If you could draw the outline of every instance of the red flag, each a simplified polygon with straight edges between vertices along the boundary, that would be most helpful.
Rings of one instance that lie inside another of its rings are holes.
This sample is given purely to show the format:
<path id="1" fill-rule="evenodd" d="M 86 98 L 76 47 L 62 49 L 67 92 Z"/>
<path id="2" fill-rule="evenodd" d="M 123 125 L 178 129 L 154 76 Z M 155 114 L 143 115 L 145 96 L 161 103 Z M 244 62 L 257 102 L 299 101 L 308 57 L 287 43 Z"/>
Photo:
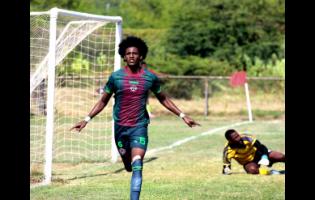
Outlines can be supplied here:
<path id="1" fill-rule="evenodd" d="M 237 71 L 239 72 L 235 72 L 231 75 L 230 80 L 230 84 L 232 87 L 236 87 L 242 85 L 244 85 L 246 81 L 246 72 L 244 71 Z"/>

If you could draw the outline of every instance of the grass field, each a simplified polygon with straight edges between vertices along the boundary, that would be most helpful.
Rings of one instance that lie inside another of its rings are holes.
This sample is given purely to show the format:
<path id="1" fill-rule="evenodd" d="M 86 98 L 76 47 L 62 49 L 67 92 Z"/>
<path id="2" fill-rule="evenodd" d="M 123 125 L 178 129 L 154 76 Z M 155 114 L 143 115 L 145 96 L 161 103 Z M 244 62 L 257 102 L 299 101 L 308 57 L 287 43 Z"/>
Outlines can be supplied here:
<path id="1" fill-rule="evenodd" d="M 239 120 L 229 120 L 199 117 L 194 117 L 203 126 L 190 129 L 179 118 L 171 116 L 153 118 L 149 130 L 149 144 L 148 151 L 163 147 L 167 147 L 178 141 L 193 136 L 197 137 L 181 145 L 154 153 L 146 155 L 143 173 L 143 180 L 141 196 L 141 200 L 170 200 L 241 199 L 261 200 L 272 199 L 285 199 L 285 175 L 264 176 L 260 175 L 247 175 L 242 168 L 236 162 L 232 162 L 233 175 L 227 176 L 221 174 L 222 166 L 222 151 L 225 141 L 223 134 L 227 127 L 234 128 L 229 125 L 239 122 Z M 58 174 L 54 174 L 52 185 L 31 188 L 30 199 L 37 200 L 85 199 L 94 200 L 102 199 L 109 200 L 129 200 L 129 187 L 131 174 L 122 169 L 122 164 L 119 160 L 116 164 L 102 163 L 84 163 L 73 165 L 60 165 Z M 269 148 L 278 151 L 285 152 L 285 139 L 284 120 L 279 118 L 274 120 L 264 120 L 233 127 L 241 132 L 253 133 L 264 144 Z M 204 132 L 221 127 L 224 128 L 208 135 L 200 136 Z M 273 165 L 274 169 L 285 169 L 285 164 L 278 163 Z M 63 177 L 63 173 L 68 175 Z"/>

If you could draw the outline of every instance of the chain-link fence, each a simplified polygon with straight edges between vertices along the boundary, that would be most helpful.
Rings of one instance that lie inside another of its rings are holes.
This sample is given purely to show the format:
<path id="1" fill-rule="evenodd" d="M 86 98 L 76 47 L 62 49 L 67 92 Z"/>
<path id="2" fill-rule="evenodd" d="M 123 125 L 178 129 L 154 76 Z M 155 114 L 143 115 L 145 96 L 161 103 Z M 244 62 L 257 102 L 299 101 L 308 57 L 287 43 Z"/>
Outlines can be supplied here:
<path id="1" fill-rule="evenodd" d="M 238 117 L 248 119 L 248 104 L 246 100 L 245 90 L 245 86 L 232 87 L 229 81 L 229 77 L 215 76 L 161 76 L 162 87 L 162 91 L 168 95 L 182 111 L 194 115 L 202 115 L 210 117 Z M 283 78 L 275 77 L 247 77 L 247 81 L 249 90 L 249 101 L 253 118 L 283 118 L 285 113 L 285 100 L 284 96 L 285 92 L 285 81 Z M 169 111 L 158 105 L 159 104 L 152 93 L 149 103 L 153 114 L 160 115 L 171 113 Z"/>

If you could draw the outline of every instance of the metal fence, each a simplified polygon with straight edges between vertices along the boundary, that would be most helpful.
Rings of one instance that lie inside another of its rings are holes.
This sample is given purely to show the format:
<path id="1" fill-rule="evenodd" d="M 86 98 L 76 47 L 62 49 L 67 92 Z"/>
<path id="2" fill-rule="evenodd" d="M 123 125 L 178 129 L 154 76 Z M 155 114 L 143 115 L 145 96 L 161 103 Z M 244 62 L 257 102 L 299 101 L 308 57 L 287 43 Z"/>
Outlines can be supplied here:
<path id="1" fill-rule="evenodd" d="M 222 116 L 235 115 L 247 117 L 247 109 L 245 91 L 244 87 L 232 87 L 229 82 L 230 77 L 226 76 L 178 76 L 165 75 L 160 76 L 162 88 L 162 91 L 170 97 L 179 108 L 183 109 L 186 113 L 190 113 L 196 115 L 211 116 L 220 115 Z M 247 77 L 247 81 L 249 88 L 249 95 L 252 108 L 251 108 L 254 113 L 254 117 L 266 116 L 277 117 L 284 116 L 285 108 L 285 79 L 280 77 Z M 92 93 L 98 89 L 96 88 L 102 88 L 107 81 L 102 78 L 92 78 L 88 76 L 82 77 L 83 76 L 77 78 L 80 79 L 80 85 L 77 86 L 83 88 L 83 85 L 93 85 L 92 88 L 84 88 Z M 161 106 L 152 93 L 149 100 L 153 112 L 160 115 L 169 114 L 171 113 L 162 106 Z M 60 76 L 58 79 L 62 88 L 63 82 L 67 82 L 68 79 L 73 81 L 64 85 L 64 87 L 69 87 L 71 83 L 75 84 L 78 82 L 73 80 L 77 77 L 70 77 Z M 38 107 L 45 107 L 41 102 Z M 85 82 L 90 84 L 85 84 L 81 82 Z"/>

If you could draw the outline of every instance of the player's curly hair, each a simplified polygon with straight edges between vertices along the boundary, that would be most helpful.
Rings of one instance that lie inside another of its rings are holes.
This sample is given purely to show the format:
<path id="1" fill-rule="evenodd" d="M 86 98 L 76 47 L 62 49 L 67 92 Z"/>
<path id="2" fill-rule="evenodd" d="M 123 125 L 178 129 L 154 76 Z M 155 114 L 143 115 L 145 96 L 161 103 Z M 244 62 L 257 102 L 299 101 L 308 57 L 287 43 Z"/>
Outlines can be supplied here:
<path id="1" fill-rule="evenodd" d="M 128 36 L 127 38 L 123 39 L 119 45 L 119 49 L 118 52 L 122 58 L 124 57 L 126 49 L 130 47 L 134 47 L 138 48 L 139 52 L 142 57 L 143 61 L 145 59 L 148 52 L 148 47 L 144 41 L 140 38 L 133 36 Z"/>
<path id="2" fill-rule="evenodd" d="M 237 131 L 233 130 L 235 129 L 230 129 L 226 131 L 225 133 L 225 137 L 228 141 L 231 137 L 231 134 Z"/>

